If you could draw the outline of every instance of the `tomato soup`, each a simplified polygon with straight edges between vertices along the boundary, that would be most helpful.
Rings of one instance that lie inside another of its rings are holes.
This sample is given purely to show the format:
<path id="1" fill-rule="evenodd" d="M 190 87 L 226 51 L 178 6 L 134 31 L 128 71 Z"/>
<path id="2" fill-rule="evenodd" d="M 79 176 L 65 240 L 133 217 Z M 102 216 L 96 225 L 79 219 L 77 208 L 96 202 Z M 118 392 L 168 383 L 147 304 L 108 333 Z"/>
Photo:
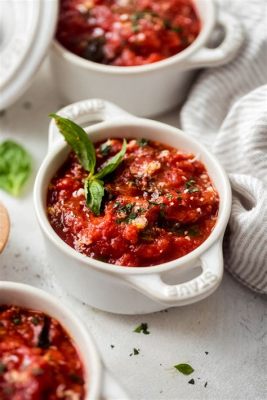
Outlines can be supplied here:
<path id="1" fill-rule="evenodd" d="M 0 305 L 0 400 L 54 400 L 58 399 L 73 400 L 85 400 L 85 389 L 83 367 L 72 340 L 60 324 L 54 319 L 40 312 L 9 305 Z"/>
<path id="2" fill-rule="evenodd" d="M 56 233 L 69 245 L 82 254 L 108 263 L 131 267 L 152 266 L 176 259 L 190 253 L 205 241 L 213 229 L 217 219 L 219 204 L 219 196 L 210 179 L 204 165 L 192 154 L 187 154 L 161 143 L 144 139 L 131 139 L 127 145 L 127 150 L 122 163 L 112 174 L 107 176 L 104 183 L 105 192 L 100 215 L 96 216 L 86 205 L 84 189 L 84 180 L 88 174 L 79 163 L 74 153 L 70 153 L 66 161 L 53 178 L 48 188 L 47 205 L 48 218 Z M 122 148 L 122 139 L 110 139 L 104 142 L 96 144 L 97 169 Z"/>
<path id="3" fill-rule="evenodd" d="M 189 46 L 196 38 L 200 32 L 201 24 L 192 0 L 67 0 L 60 0 L 60 13 L 56 36 L 57 40 L 66 48 L 77 55 L 91 61 L 103 64 L 119 66 L 133 66 L 153 63 L 170 57 L 180 52 Z"/>

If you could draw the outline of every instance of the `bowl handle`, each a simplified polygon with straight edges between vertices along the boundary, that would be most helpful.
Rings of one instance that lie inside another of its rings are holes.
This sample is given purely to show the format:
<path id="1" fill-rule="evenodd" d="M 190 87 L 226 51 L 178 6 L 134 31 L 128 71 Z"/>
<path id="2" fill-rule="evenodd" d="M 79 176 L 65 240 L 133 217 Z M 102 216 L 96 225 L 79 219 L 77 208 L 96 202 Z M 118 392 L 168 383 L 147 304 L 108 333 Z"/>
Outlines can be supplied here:
<path id="1" fill-rule="evenodd" d="M 68 118 L 74 121 L 78 124 L 87 126 L 90 124 L 97 123 L 103 121 L 114 119 L 121 117 L 126 118 L 135 118 L 134 116 L 110 102 L 100 99 L 90 99 L 86 100 L 83 100 L 69 105 L 61 109 L 57 112 L 60 116 Z M 52 149 L 56 143 L 61 142 L 65 142 L 61 134 L 60 134 L 53 119 L 49 124 L 49 129 L 48 152 Z"/>
<path id="2" fill-rule="evenodd" d="M 227 63 L 233 59 L 241 47 L 244 41 L 244 32 L 241 24 L 238 19 L 233 16 L 229 14 L 224 12 L 220 12 L 216 21 L 216 25 L 222 27 L 225 33 L 223 41 L 215 48 L 209 48 L 205 47 L 201 49 L 190 57 L 188 61 L 188 67 L 192 68 L 209 67 L 214 67 L 222 65 Z"/>
<path id="3" fill-rule="evenodd" d="M 102 387 L 101 400 L 129 400 L 129 398 L 122 387 L 121 387 L 113 377 L 110 372 L 105 369 L 104 371 L 103 378 L 103 383 Z"/>
<path id="4" fill-rule="evenodd" d="M 125 277 L 131 286 L 150 298 L 167 307 L 187 305 L 203 299 L 211 294 L 220 284 L 223 274 L 222 238 L 199 257 L 202 270 L 200 275 L 186 282 L 174 285 L 166 284 L 162 279 L 161 274 L 130 275 Z"/>

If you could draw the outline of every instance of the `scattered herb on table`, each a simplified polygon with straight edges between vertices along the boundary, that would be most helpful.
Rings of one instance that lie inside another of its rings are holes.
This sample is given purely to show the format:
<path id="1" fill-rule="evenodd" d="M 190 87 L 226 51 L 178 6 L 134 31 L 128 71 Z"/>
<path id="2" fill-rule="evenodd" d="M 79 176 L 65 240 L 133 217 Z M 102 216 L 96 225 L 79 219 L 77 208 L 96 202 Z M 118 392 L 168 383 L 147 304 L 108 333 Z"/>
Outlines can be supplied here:
<path id="1" fill-rule="evenodd" d="M 175 369 L 181 373 L 185 375 L 189 375 L 193 373 L 194 371 L 194 370 L 191 365 L 184 363 L 180 363 L 182 364 L 178 364 L 174 366 Z"/>
<path id="2" fill-rule="evenodd" d="M 19 196 L 24 185 L 28 179 L 30 175 L 31 171 L 31 159 L 27 151 L 19 144 L 11 140 L 6 140 L 0 144 L 0 188 L 4 190 L 10 194 L 14 196 Z"/>
<path id="3" fill-rule="evenodd" d="M 194 385 L 195 383 L 195 381 L 192 377 L 192 379 L 188 381 L 188 383 Z"/>
<path id="4" fill-rule="evenodd" d="M 137 333 L 142 333 L 146 335 L 150 334 L 150 331 L 148 331 L 148 324 L 146 323 L 142 323 L 134 329 L 134 332 Z"/>
<path id="5" fill-rule="evenodd" d="M 208 355 L 210 353 L 207 351 L 205 351 L 205 354 Z"/>
<path id="6" fill-rule="evenodd" d="M 140 349 L 133 348 L 133 352 L 130 354 L 130 356 L 137 355 L 140 353 Z"/>
<path id="7" fill-rule="evenodd" d="M 110 345 L 110 346 L 112 350 L 115 346 L 113 344 Z"/>
<path id="8" fill-rule="evenodd" d="M 204 387 L 206 388 L 208 384 L 208 382 L 205 382 Z"/>
<path id="9" fill-rule="evenodd" d="M 85 180 L 84 186 L 86 201 L 87 205 L 96 216 L 100 214 L 101 205 L 105 190 L 103 178 L 114 171 L 121 163 L 126 152 L 126 140 L 124 139 L 121 150 L 115 155 L 106 161 L 98 172 L 95 172 L 96 162 L 96 154 L 94 146 L 88 137 L 84 129 L 72 121 L 55 114 L 50 114 L 50 117 L 54 119 L 58 129 L 77 156 L 83 168 L 88 172 L 88 176 Z"/>

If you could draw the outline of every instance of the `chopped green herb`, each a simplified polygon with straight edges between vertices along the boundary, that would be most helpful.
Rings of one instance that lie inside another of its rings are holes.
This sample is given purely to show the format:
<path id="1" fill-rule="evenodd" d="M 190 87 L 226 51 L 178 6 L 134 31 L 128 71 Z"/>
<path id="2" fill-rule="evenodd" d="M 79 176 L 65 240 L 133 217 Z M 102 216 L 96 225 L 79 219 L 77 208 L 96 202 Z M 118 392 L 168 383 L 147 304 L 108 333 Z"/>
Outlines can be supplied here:
<path id="1" fill-rule="evenodd" d="M 149 141 L 147 139 L 143 138 L 139 139 L 138 138 L 137 142 L 140 147 L 144 147 L 148 145 Z"/>
<path id="2" fill-rule="evenodd" d="M 197 182 L 193 179 L 191 179 L 185 183 L 186 188 L 188 189 L 193 187 L 196 183 Z"/>
<path id="3" fill-rule="evenodd" d="M 33 324 L 33 325 L 37 326 L 40 322 L 39 318 L 35 316 L 33 317 L 32 317 L 31 321 Z"/>
<path id="4" fill-rule="evenodd" d="M 102 145 L 101 143 L 100 150 L 100 151 L 103 156 L 107 156 L 110 152 L 110 151 L 112 148 L 112 146 L 107 144 L 108 143 L 103 143 Z"/>
<path id="5" fill-rule="evenodd" d="M 182 27 L 178 26 L 172 26 L 171 29 L 172 30 L 177 33 L 181 33 L 183 31 Z"/>
<path id="6" fill-rule="evenodd" d="M 6 365 L 4 363 L 0 362 L 0 375 L 2 375 L 6 370 Z"/>
<path id="7" fill-rule="evenodd" d="M 132 209 L 135 205 L 135 203 L 128 203 L 124 205 L 121 205 L 119 202 L 120 206 L 116 207 L 118 208 L 118 212 L 122 212 L 127 213 L 131 212 Z"/>
<path id="8" fill-rule="evenodd" d="M 208 382 L 205 382 L 204 387 L 206 388 L 208 384 Z"/>
<path id="9" fill-rule="evenodd" d="M 190 384 L 195 384 L 195 380 L 193 378 L 187 382 Z"/>
<path id="10" fill-rule="evenodd" d="M 205 351 L 205 354 L 208 355 L 210 353 L 207 351 Z"/>
<path id="11" fill-rule="evenodd" d="M 140 325 L 135 328 L 134 332 L 137 333 L 142 333 L 146 335 L 150 334 L 150 331 L 148 331 L 148 324 L 146 323 L 141 323 Z"/>
<path id="12" fill-rule="evenodd" d="M 123 223 L 129 223 L 130 221 L 135 219 L 138 215 L 136 212 L 132 212 L 132 210 L 135 205 L 135 203 L 128 203 L 125 205 L 120 205 L 116 207 L 118 213 L 122 213 L 120 212 L 127 214 L 125 217 L 116 219 L 116 223 L 118 224 Z"/>
<path id="13" fill-rule="evenodd" d="M 31 171 L 31 159 L 28 153 L 22 146 L 11 140 L 6 140 L 0 144 L 0 188 L 14 196 L 19 196 L 24 186 L 30 175 Z"/>
<path id="14" fill-rule="evenodd" d="M 199 192 L 200 191 L 199 188 L 195 187 L 188 189 L 188 192 L 191 193 Z"/>
<path id="15" fill-rule="evenodd" d="M 21 316 L 19 315 L 15 315 L 17 316 L 12 317 L 12 322 L 16 325 L 20 325 L 21 323 Z"/>
<path id="16" fill-rule="evenodd" d="M 160 203 L 159 203 L 149 200 L 149 202 L 148 200 L 149 204 L 156 206 L 160 206 Z"/>
<path id="17" fill-rule="evenodd" d="M 177 33 L 181 33 L 182 31 L 182 27 L 178 26 L 174 26 L 172 25 L 170 20 L 166 19 L 163 21 L 165 29 L 168 29 L 173 31 Z"/>
<path id="18" fill-rule="evenodd" d="M 133 212 L 131 213 L 130 214 L 127 219 L 127 223 L 128 222 L 131 220 L 133 220 L 137 218 L 138 214 Z"/>
<path id="19" fill-rule="evenodd" d="M 199 235 L 200 233 L 198 227 L 192 227 L 188 229 L 188 235 L 191 237 L 195 237 Z"/>
<path id="20" fill-rule="evenodd" d="M 115 346 L 112 344 L 109 346 L 113 349 Z"/>
<path id="21" fill-rule="evenodd" d="M 185 375 L 189 375 L 193 373 L 194 371 L 194 370 L 189 364 L 181 363 L 183 364 L 178 364 L 174 366 L 175 369 L 181 373 Z"/>
<path id="22" fill-rule="evenodd" d="M 78 375 L 74 373 L 71 373 L 69 376 L 72 381 L 77 384 L 82 385 L 84 384 L 84 382 L 83 378 Z"/>

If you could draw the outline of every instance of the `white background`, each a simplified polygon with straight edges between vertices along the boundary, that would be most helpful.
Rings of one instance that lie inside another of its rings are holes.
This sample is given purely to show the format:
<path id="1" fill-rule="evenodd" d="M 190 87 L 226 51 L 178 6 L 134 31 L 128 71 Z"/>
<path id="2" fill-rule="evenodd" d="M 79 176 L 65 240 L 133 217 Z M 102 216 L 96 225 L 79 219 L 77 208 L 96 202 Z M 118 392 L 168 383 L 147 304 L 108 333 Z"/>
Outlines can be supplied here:
<path id="1" fill-rule="evenodd" d="M 226 273 L 221 286 L 211 297 L 197 304 L 144 316 L 121 316 L 109 314 L 93 309 L 80 303 L 64 293 L 59 282 L 55 282 L 47 263 L 41 235 L 35 218 L 32 197 L 32 189 L 35 174 L 47 150 L 47 140 L 48 114 L 63 106 L 53 84 L 48 67 L 45 63 L 36 77 L 29 91 L 13 106 L 0 116 L 0 138 L 12 138 L 22 143 L 31 153 L 34 163 L 34 172 L 22 198 L 14 199 L 0 191 L 0 201 L 4 202 L 9 211 L 11 219 L 11 233 L 9 243 L 5 251 L 0 257 L 0 279 L 27 283 L 52 292 L 75 310 L 87 324 L 97 344 L 105 364 L 127 391 L 133 400 L 168 400 L 221 399 L 225 400 L 240 399 L 267 399 L 266 379 L 267 373 L 267 316 L 266 299 L 251 292 L 242 286 Z M 183 376 L 174 370 L 173 365 L 188 362 L 196 371 L 189 377 Z M 141 322 L 147 322 L 151 333 L 147 335 L 134 333 L 133 329 Z M 178 126 L 179 115 L 177 110 L 159 120 Z M 134 347 L 140 349 L 140 355 L 129 356 Z M 195 381 L 195 386 L 187 383 L 192 377 Z"/>

